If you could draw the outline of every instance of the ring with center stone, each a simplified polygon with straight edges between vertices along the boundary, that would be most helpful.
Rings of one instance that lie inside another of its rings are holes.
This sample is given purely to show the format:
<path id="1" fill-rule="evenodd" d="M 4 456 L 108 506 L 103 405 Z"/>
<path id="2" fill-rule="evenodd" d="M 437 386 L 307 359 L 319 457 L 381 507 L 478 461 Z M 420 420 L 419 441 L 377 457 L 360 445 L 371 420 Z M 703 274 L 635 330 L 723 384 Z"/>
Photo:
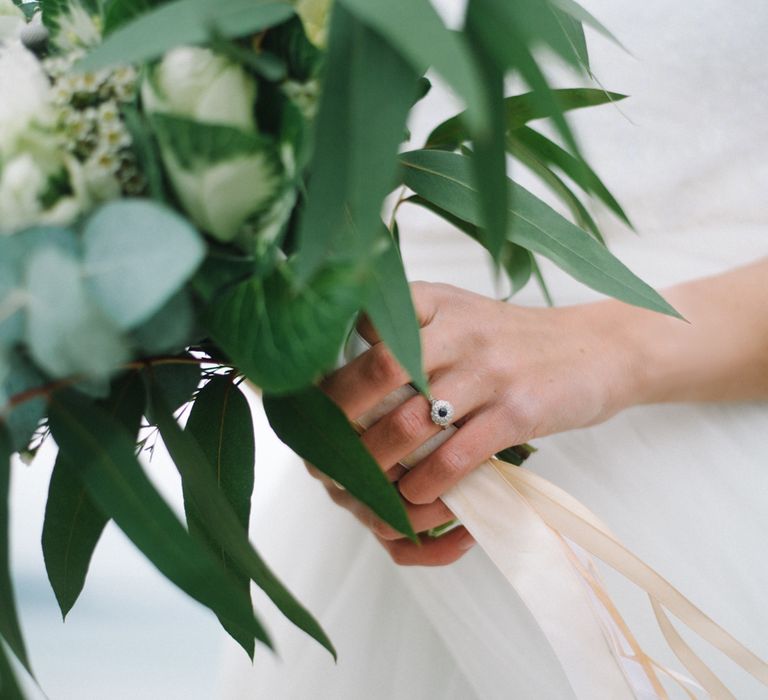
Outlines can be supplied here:
<path id="1" fill-rule="evenodd" d="M 432 399 L 431 404 L 431 409 L 430 416 L 432 421 L 436 424 L 444 428 L 451 424 L 455 411 L 451 403 L 445 400 Z"/>

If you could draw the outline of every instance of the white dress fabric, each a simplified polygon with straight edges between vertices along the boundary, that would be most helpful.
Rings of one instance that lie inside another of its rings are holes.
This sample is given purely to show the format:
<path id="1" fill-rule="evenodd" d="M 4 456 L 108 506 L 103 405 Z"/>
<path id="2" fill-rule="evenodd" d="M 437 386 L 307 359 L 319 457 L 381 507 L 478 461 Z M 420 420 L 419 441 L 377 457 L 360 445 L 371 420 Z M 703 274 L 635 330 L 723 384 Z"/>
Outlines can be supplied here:
<path id="1" fill-rule="evenodd" d="M 257 598 L 257 605 L 274 636 L 280 659 L 260 649 L 252 666 L 232 644 L 224 643 L 220 698 L 226 699 L 339 700 L 570 700 L 574 694 L 534 619 L 478 546 L 453 566 L 434 569 L 396 567 L 367 531 L 331 501 L 295 458 L 278 447 L 264 425 L 257 443 L 257 490 L 252 537 L 274 569 L 319 618 L 338 648 L 339 663 Z M 630 49 L 630 56 L 593 33 L 589 37 L 594 72 L 605 88 L 632 95 L 617 108 L 606 106 L 572 114 L 587 156 L 634 220 L 639 236 L 622 229 L 614 218 L 597 212 L 615 254 L 656 287 L 717 272 L 768 254 L 768 58 L 764 37 L 768 24 L 766 0 L 646 0 L 641 3 L 591 0 L 583 2 Z M 764 659 L 768 657 L 768 404 L 764 403 L 650 406 L 633 408 L 602 425 L 535 441 L 539 451 L 526 465 L 581 500 L 632 549 L 713 618 Z M 410 278 L 447 282 L 492 295 L 494 291 L 486 258 L 476 245 L 421 211 L 402 209 L 403 251 Z M 645 595 L 608 571 L 607 583 L 619 607 L 645 650 L 658 660 L 681 669 L 665 647 Z M 683 633 L 740 700 L 768 699 L 768 691 L 722 656 Z M 597 296 L 546 264 L 543 269 L 557 304 L 579 303 Z M 415 145 L 444 111 L 451 98 L 438 90 L 418 108 L 413 127 Z M 533 284 L 516 297 L 516 303 L 542 304 Z M 531 185 L 521 169 L 513 177 Z M 455 14 L 459 3 L 442 3 Z M 565 72 L 558 83 L 573 85 Z"/>

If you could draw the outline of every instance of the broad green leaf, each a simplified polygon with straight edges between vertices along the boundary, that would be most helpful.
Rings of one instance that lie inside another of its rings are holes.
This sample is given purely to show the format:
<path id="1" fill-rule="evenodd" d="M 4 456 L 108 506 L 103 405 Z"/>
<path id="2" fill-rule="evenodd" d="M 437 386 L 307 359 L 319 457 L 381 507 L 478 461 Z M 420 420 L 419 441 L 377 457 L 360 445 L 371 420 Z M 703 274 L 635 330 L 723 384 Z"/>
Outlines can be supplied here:
<path id="1" fill-rule="evenodd" d="M 185 429 L 197 442 L 211 467 L 218 486 L 230 504 L 246 536 L 250 520 L 251 500 L 254 484 L 254 426 L 248 402 L 234 383 L 235 374 L 214 376 L 199 393 L 194 403 Z M 188 498 L 185 492 L 185 509 L 189 532 L 212 548 L 221 559 L 224 566 L 231 570 L 246 595 L 250 595 L 250 577 L 235 566 L 223 548 L 208 535 L 204 520 L 195 507 L 193 498 Z M 235 622 L 222 618 L 221 623 L 231 636 L 253 656 L 253 638 Z"/>
<path id="2" fill-rule="evenodd" d="M 4 700 L 27 700 L 24 694 L 17 678 L 10 658 L 9 658 L 1 638 L 0 641 L 0 697 Z"/>
<path id="3" fill-rule="evenodd" d="M 314 137 L 315 146 L 306 206 L 301 216 L 298 233 L 299 251 L 296 262 L 299 283 L 306 284 L 325 261 L 334 256 L 355 260 L 368 259 L 379 230 L 382 202 L 395 183 L 398 147 L 404 138 L 407 116 L 417 94 L 419 75 L 386 41 L 355 18 L 340 1 L 334 5 L 325 75 Z"/>
<path id="4" fill-rule="evenodd" d="M 182 217 L 169 209 L 150 200 L 130 199 L 108 203 L 91 216 L 85 226 L 83 237 L 85 273 L 96 300 L 117 326 L 122 329 L 134 328 L 149 318 L 180 289 L 198 267 L 205 254 L 205 247 L 197 231 Z"/>
<path id="5" fill-rule="evenodd" d="M 508 203 L 510 215 L 509 239 L 517 244 L 547 257 L 573 277 L 596 290 L 626 302 L 680 318 L 678 313 L 654 290 L 633 273 L 594 238 L 570 222 L 522 187 L 510 181 L 510 199 Z M 470 161 L 466 156 L 437 150 L 424 150 L 401 154 L 404 183 L 422 197 L 455 216 L 474 225 L 480 224 L 476 193 L 472 186 Z"/>
<path id="6" fill-rule="evenodd" d="M 374 262 L 371 271 L 371 289 L 367 296 L 365 310 L 381 338 L 409 375 L 411 380 L 424 395 L 429 395 L 428 383 L 422 364 L 420 326 L 411 297 L 410 288 L 399 252 L 394 242 L 390 238 L 385 249 Z"/>
<path id="7" fill-rule="evenodd" d="M 601 201 L 628 225 L 632 225 L 622 208 L 603 183 L 597 174 L 583 161 L 576 158 L 549 138 L 528 127 L 523 127 L 509 134 L 507 145 L 510 151 L 514 154 L 517 146 L 521 144 L 544 163 L 556 166 L 586 192 L 593 195 Z"/>
<path id="8" fill-rule="evenodd" d="M 136 346 L 146 354 L 153 355 L 178 352 L 191 343 L 196 321 L 194 308 L 189 294 L 182 288 L 148 319 L 132 332 L 131 336 Z"/>
<path id="9" fill-rule="evenodd" d="M 336 657 L 336 653 L 328 637 L 314 618 L 292 595 L 266 565 L 251 544 L 234 509 L 217 484 L 214 468 L 208 461 L 204 452 L 191 433 L 183 432 L 163 402 L 161 394 L 151 393 L 150 398 L 156 420 L 165 444 L 182 478 L 186 503 L 192 503 L 200 524 L 206 531 L 208 535 L 230 558 L 232 565 L 248 576 L 265 592 L 286 617 L 316 640 Z M 240 617 L 225 613 L 219 618 L 238 622 Z"/>
<path id="10" fill-rule="evenodd" d="M 569 88 L 552 90 L 553 103 L 544 104 L 531 92 L 505 98 L 504 105 L 507 130 L 518 129 L 533 120 L 547 118 L 553 116 L 552 107 L 562 112 L 615 102 L 625 99 L 626 95 L 589 88 Z M 452 150 L 469 139 L 469 132 L 466 126 L 466 112 L 461 112 L 438 125 L 430 134 L 425 145 L 429 148 L 442 148 Z"/>
<path id="11" fill-rule="evenodd" d="M 157 6 L 162 4 L 167 0 L 111 0 L 106 7 L 104 23 L 104 34 L 106 35 L 111 33 L 120 26 Z"/>
<path id="12" fill-rule="evenodd" d="M 17 615 L 15 597 L 10 572 L 9 549 L 9 498 L 10 474 L 12 447 L 3 425 L 0 422 L 0 638 L 5 640 L 15 655 L 31 674 L 31 669 Z"/>
<path id="13" fill-rule="evenodd" d="M 141 377 L 149 393 L 150 388 L 161 393 L 164 401 L 171 411 L 175 411 L 183 405 L 191 400 L 200 383 L 202 374 L 200 363 L 189 354 L 182 354 L 165 360 L 153 362 L 142 370 Z M 151 401 L 146 406 L 146 418 L 151 425 L 155 423 Z"/>
<path id="14" fill-rule="evenodd" d="M 9 409 L 3 406 L 3 398 L 0 398 L 0 415 L 10 436 L 12 448 L 15 452 L 26 448 L 37 426 L 45 414 L 46 402 L 43 396 L 29 398 Z M 46 383 L 46 379 L 17 347 L 6 355 L 7 368 L 7 375 L 4 382 L 0 379 L 0 397 L 4 396 L 6 400 L 21 393 L 40 386 Z"/>
<path id="15" fill-rule="evenodd" d="M 286 396 L 264 395 L 263 400 L 265 411 L 271 426 L 280 439 L 299 455 L 347 489 L 353 496 L 366 505 L 379 517 L 397 530 L 415 540 L 415 536 L 398 493 L 367 450 L 339 407 L 317 387 L 311 386 L 297 393 Z"/>
<path id="16" fill-rule="evenodd" d="M 184 44 L 202 44 L 212 36 L 223 38 L 235 38 L 253 34 L 285 21 L 294 14 L 293 7 L 283 2 L 271 2 L 262 0 L 175 0 L 144 13 L 127 23 L 120 26 L 76 65 L 79 70 L 92 71 L 119 64 L 143 62 L 157 58 L 170 49 Z"/>
<path id="17" fill-rule="evenodd" d="M 482 90 L 489 118 L 490 128 L 474 137 L 472 160 L 484 223 L 480 233 L 485 239 L 484 244 L 494 261 L 498 263 L 506 237 L 507 221 L 506 203 L 507 197 L 506 157 L 504 149 L 506 127 L 504 117 L 504 71 L 499 68 L 480 39 L 482 30 L 477 30 L 483 21 L 478 16 L 483 10 L 476 0 L 470 0 L 467 13 L 465 32 L 472 41 L 476 59 L 482 78 Z"/>
<path id="18" fill-rule="evenodd" d="M 308 40 L 305 34 L 300 17 L 295 16 L 287 21 L 271 29 L 265 36 L 260 48 L 265 52 L 270 52 L 286 61 L 288 72 L 292 79 L 302 82 L 308 81 L 315 76 L 322 59 L 323 53 Z"/>
<path id="19" fill-rule="evenodd" d="M 26 344 L 34 361 L 49 374 L 55 377 L 78 375 L 99 378 L 104 377 L 128 357 L 128 349 L 113 321 L 95 306 L 84 282 L 80 263 L 69 254 L 53 246 L 42 246 L 35 249 L 26 266 L 25 284 L 27 296 Z M 134 290 L 127 288 L 128 295 Z"/>
<path id="20" fill-rule="evenodd" d="M 257 639 L 271 647 L 268 635 L 254 615 L 249 597 L 245 596 L 235 580 L 221 565 L 207 547 L 190 537 L 187 532 L 144 473 L 135 455 L 135 439 L 119 422 L 74 392 L 66 389 L 52 396 L 49 413 L 51 429 L 55 440 L 87 487 L 89 495 L 102 511 L 109 515 L 150 561 L 171 581 L 193 598 L 209 608 L 216 614 L 239 622 Z"/>
<path id="21" fill-rule="evenodd" d="M 82 591 L 93 554 L 108 519 L 99 507 L 92 500 L 76 466 L 71 463 L 72 457 L 63 451 L 59 451 L 55 462 L 49 486 L 42 537 L 42 548 L 47 574 L 64 619 Z M 114 382 L 110 399 L 104 402 L 103 408 L 127 430 L 130 435 L 137 436 L 145 399 L 142 385 L 137 373 L 131 372 Z"/>
<path id="22" fill-rule="evenodd" d="M 461 96 L 469 107 L 468 121 L 476 133 L 489 128 L 488 115 L 478 106 L 482 104 L 482 79 L 475 66 L 469 48 L 462 34 L 448 30 L 428 0 L 346 0 L 339 0 L 352 12 L 390 43 L 412 66 L 417 73 L 422 74 L 430 67 L 434 68 L 449 85 Z"/>
<path id="23" fill-rule="evenodd" d="M 235 365 L 255 383 L 266 391 L 274 393 L 290 392 L 308 384 L 331 367 L 336 359 L 354 315 L 363 303 L 363 282 L 356 271 L 348 267 L 334 267 L 321 270 L 308 286 L 296 291 L 288 276 L 290 269 L 279 267 L 265 280 L 253 278 L 238 285 L 209 307 L 206 324 L 212 337 L 232 359 Z"/>

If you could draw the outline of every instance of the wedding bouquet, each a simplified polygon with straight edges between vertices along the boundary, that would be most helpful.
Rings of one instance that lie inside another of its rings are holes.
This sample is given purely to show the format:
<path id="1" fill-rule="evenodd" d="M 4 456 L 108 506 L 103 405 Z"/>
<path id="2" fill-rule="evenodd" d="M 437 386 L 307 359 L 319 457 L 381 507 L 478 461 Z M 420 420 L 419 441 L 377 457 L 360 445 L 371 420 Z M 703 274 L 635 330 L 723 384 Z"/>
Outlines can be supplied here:
<path id="1" fill-rule="evenodd" d="M 0 0 L 0 637 L 0 695 L 22 697 L 15 666 L 4 645 L 32 673 L 15 608 L 8 561 L 8 486 L 13 452 L 28 460 L 50 433 L 59 449 L 48 492 L 42 543 L 47 573 L 64 616 L 78 598 L 102 530 L 111 519 L 168 579 L 212 611 L 248 654 L 271 639 L 251 607 L 250 583 L 255 581 L 288 618 L 334 653 L 332 643 L 308 611 L 287 591 L 251 545 L 247 535 L 254 476 L 254 428 L 240 385 L 245 378 L 261 389 L 270 423 L 284 441 L 403 533 L 414 536 L 397 495 L 342 413 L 313 383 L 333 365 L 359 312 L 367 314 L 418 390 L 429 395 L 421 361 L 419 330 L 398 250 L 397 210 L 404 202 L 426 207 L 477 240 L 517 291 L 533 277 L 543 284 L 535 255 L 545 256 L 580 281 L 608 295 L 667 314 L 676 312 L 606 249 L 582 196 L 593 196 L 626 222 L 622 209 L 581 155 L 563 112 L 624 98 L 593 87 L 551 90 L 540 67 L 540 52 L 554 53 L 580 76 L 590 75 L 582 23 L 607 31 L 572 0 L 470 0 L 462 26 L 449 29 L 427 0 L 172 0 Z M 410 110 L 431 88 L 426 71 L 461 97 L 467 109 L 437 124 L 425 144 L 410 144 L 407 123 Z M 182 524 L 152 485 L 138 456 L 161 437 L 181 475 L 187 524 Z M 508 155 L 540 177 L 572 215 L 569 219 L 507 177 Z M 531 91 L 506 96 L 504 79 L 515 72 Z M 552 139 L 528 124 L 549 118 L 558 136 Z M 391 203 L 387 224 L 381 219 L 385 200 Z"/>

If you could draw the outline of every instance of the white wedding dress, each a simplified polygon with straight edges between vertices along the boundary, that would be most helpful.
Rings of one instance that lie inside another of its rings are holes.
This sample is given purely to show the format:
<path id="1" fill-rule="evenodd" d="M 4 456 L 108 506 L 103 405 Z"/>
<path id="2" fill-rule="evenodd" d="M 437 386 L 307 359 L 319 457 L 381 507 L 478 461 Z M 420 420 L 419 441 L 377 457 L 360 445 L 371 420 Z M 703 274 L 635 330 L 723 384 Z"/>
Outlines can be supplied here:
<path id="1" fill-rule="evenodd" d="M 257 490 L 252 537 L 276 571 L 321 620 L 337 647 L 340 663 L 281 618 L 261 596 L 255 601 L 275 637 L 280 659 L 260 648 L 253 667 L 233 644 L 224 643 L 220 697 L 224 700 L 358 700 L 569 700 L 574 694 L 542 632 L 509 585 L 478 546 L 453 566 L 434 569 L 395 567 L 375 541 L 349 514 L 333 505 L 318 482 L 308 477 L 298 460 L 280 447 L 264 425 L 257 436 Z M 768 24 L 766 0 L 646 0 L 642 2 L 591 0 L 582 3 L 622 39 L 632 55 L 625 54 L 601 37 L 589 34 L 593 68 L 604 87 L 633 96 L 619 105 L 575 112 L 572 119 L 590 160 L 626 208 L 640 235 L 623 230 L 611 217 L 600 216 L 614 253 L 656 287 L 722 270 L 768 254 L 768 52 L 764 39 Z M 763 659 L 768 653 L 768 403 L 713 405 L 671 405 L 634 408 L 597 427 L 541 439 L 528 467 L 573 494 L 609 525 L 624 543 Z M 494 295 L 488 263 L 478 247 L 424 212 L 404 208 L 400 223 L 409 277 L 447 282 Z M 606 581 L 619 607 L 647 653 L 677 669 L 681 667 L 666 649 L 645 595 L 610 572 Z M 768 699 L 768 690 L 720 655 L 684 634 L 740 700 Z M 557 304 L 595 299 L 595 295 L 550 266 L 543 267 Z M 450 98 L 439 91 L 419 106 L 414 122 L 414 145 L 445 111 Z M 532 284 L 516 298 L 517 303 L 542 304 Z M 444 9 L 457 13 L 460 3 L 446 3 Z M 513 175 L 529 184 L 522 170 Z M 562 86 L 574 83 L 563 74 Z"/>

